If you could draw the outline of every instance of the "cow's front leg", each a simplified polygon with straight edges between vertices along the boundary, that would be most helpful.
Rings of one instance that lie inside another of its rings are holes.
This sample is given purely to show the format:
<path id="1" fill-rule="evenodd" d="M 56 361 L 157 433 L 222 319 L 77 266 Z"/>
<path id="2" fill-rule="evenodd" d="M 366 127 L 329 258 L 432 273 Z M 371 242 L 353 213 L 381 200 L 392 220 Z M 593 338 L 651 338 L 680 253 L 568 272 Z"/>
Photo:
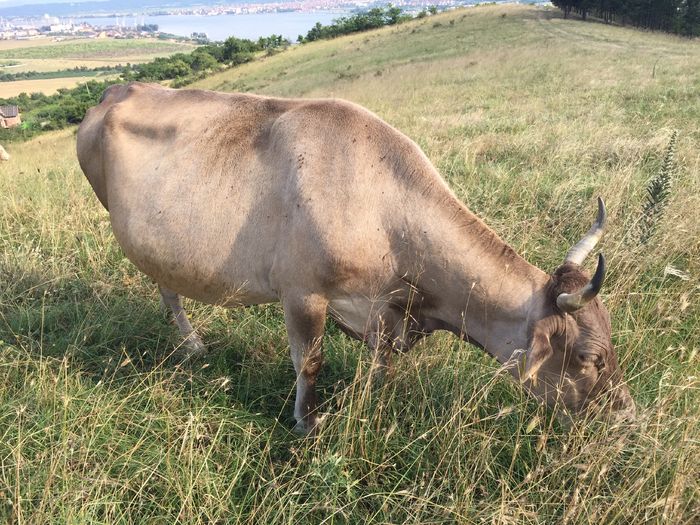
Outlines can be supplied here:
<path id="1" fill-rule="evenodd" d="M 326 299 L 320 296 L 312 295 L 289 295 L 283 298 L 283 306 L 292 359 L 297 377 L 294 416 L 297 422 L 294 428 L 295 432 L 301 434 L 314 434 L 318 421 L 318 402 L 315 389 L 317 376 L 323 362 L 322 347 L 322 340 L 328 303 Z"/>
<path id="2" fill-rule="evenodd" d="M 182 305 L 182 301 L 180 295 L 173 291 L 159 285 L 159 289 L 161 296 L 161 304 L 170 308 L 175 322 L 184 340 L 185 349 L 184 358 L 189 359 L 198 357 L 206 352 L 206 347 L 190 323 L 186 313 Z"/>

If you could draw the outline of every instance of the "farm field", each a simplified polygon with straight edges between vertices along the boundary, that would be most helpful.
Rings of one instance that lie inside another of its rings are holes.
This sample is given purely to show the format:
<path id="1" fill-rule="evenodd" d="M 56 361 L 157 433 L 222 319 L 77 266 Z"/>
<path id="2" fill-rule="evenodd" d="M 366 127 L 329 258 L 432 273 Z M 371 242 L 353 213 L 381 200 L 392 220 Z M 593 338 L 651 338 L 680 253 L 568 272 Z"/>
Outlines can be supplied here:
<path id="1" fill-rule="evenodd" d="M 43 79 L 25 80 L 6 82 L 0 82 L 0 98 L 7 98 L 16 96 L 22 93 L 30 93 L 39 92 L 47 95 L 51 95 L 61 88 L 71 88 L 79 83 L 97 79 L 102 80 L 110 78 L 109 74 L 106 76 L 80 76 L 50 79 Z M 115 78 L 113 74 L 111 78 Z"/>
<path id="2" fill-rule="evenodd" d="M 17 73 L 29 71 L 50 72 L 81 67 L 92 68 L 130 63 L 134 64 L 150 61 L 159 56 L 168 56 L 178 52 L 189 52 L 196 46 L 190 44 L 150 39 L 139 39 L 127 40 L 105 39 L 88 40 L 84 39 L 53 42 L 46 39 L 20 41 L 0 41 L 0 73 Z M 41 92 L 48 95 L 60 87 L 73 87 L 87 78 L 76 71 L 75 76 L 55 79 L 51 82 L 46 79 L 23 81 L 0 82 L 0 98 L 13 96 L 23 92 Z"/>
<path id="3" fill-rule="evenodd" d="M 26 39 L 28 40 L 18 39 L 4 39 L 0 40 L 0 51 L 12 49 L 32 47 L 37 47 L 50 45 L 54 42 L 52 38 L 46 37 L 39 37 L 41 38 Z"/>
<path id="4" fill-rule="evenodd" d="M 369 108 L 417 142 L 463 201 L 529 261 L 550 272 L 592 223 L 597 195 L 604 197 L 609 213 L 607 232 L 599 247 L 609 262 L 602 296 L 612 316 L 613 342 L 639 413 L 637 422 L 621 424 L 583 419 L 566 429 L 548 411 L 526 397 L 489 356 L 447 334 L 434 335 L 394 361 L 396 370 L 382 385 L 369 386 L 370 354 L 328 321 L 320 393 L 327 416 L 317 440 L 292 436 L 294 380 L 281 309 L 277 304 L 232 310 L 185 301 L 191 318 L 208 345 L 210 355 L 198 362 L 177 366 L 169 358 L 179 343 L 175 329 L 159 311 L 156 287 L 123 256 L 111 233 L 108 214 L 102 209 L 76 163 L 74 129 L 7 146 L 12 159 L 0 165 L 0 520 L 15 523 L 303 523 L 692 524 L 700 522 L 700 128 L 700 42 L 671 36 L 561 18 L 559 11 L 520 6 L 486 6 L 453 11 L 381 30 L 300 46 L 208 78 L 191 87 L 289 96 L 346 98 Z M 648 181 L 665 168 L 672 181 L 664 212 L 655 218 L 641 215 Z M 640 242 L 640 225 L 646 218 L 654 226 L 648 243 Z M 677 132 L 673 156 L 665 154 Z"/>

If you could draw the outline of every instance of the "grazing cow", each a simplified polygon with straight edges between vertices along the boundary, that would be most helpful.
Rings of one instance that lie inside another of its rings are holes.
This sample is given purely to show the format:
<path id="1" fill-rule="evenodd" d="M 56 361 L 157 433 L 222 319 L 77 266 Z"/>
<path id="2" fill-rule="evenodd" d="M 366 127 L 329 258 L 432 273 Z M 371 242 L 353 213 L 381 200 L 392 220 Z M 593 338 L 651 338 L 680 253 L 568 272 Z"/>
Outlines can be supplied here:
<path id="1" fill-rule="evenodd" d="M 4 148 L 0 145 L 0 161 L 8 161 L 10 158 L 10 156 Z"/>
<path id="2" fill-rule="evenodd" d="M 614 412 L 631 415 L 635 407 L 623 380 L 611 341 L 609 315 L 597 295 L 603 283 L 605 264 L 601 254 L 594 277 L 590 280 L 579 267 L 602 234 L 606 211 L 600 199 L 597 221 L 551 276 L 529 264 L 460 202 L 415 143 L 362 107 L 340 100 L 294 100 L 196 90 L 176 90 L 136 82 L 107 88 L 99 105 L 89 110 L 78 131 L 77 150 L 80 164 L 101 203 L 108 209 L 115 237 L 130 260 L 159 284 L 163 300 L 170 308 L 192 354 L 205 348 L 187 319 L 179 296 L 230 307 L 281 301 L 297 380 L 295 412 L 298 432 L 313 432 L 318 421 L 315 383 L 322 361 L 322 338 L 327 314 L 348 334 L 362 340 L 378 353 L 378 362 L 386 366 L 392 350 L 407 350 L 415 341 L 436 330 L 446 330 L 481 347 L 501 363 L 520 363 L 509 368 L 529 392 L 552 406 L 559 400 L 572 413 L 581 412 L 606 394 Z"/>

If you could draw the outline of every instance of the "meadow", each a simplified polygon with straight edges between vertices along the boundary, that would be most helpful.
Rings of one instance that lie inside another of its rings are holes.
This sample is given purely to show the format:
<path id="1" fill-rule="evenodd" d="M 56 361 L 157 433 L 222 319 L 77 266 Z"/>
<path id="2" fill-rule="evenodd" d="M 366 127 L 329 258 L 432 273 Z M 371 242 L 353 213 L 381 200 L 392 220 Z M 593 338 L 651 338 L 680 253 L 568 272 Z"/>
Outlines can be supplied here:
<path id="1" fill-rule="evenodd" d="M 691 524 L 700 522 L 700 307 L 700 42 L 666 35 L 560 18 L 558 11 L 519 6 L 486 6 L 454 11 L 379 30 L 300 46 L 215 75 L 191 87 L 288 96 L 345 98 L 366 106 L 419 143 L 459 197 L 531 263 L 551 272 L 594 219 L 596 195 L 604 198 L 609 209 L 608 230 L 600 246 L 610 268 L 602 296 L 612 316 L 613 342 L 640 416 L 634 423 L 614 423 L 585 417 L 564 429 L 548 409 L 527 398 L 496 362 L 477 349 L 446 334 L 435 334 L 395 361 L 395 372 L 380 386 L 369 382 L 371 356 L 362 345 L 347 338 L 329 320 L 324 344 L 326 363 L 318 381 L 326 420 L 316 440 L 292 435 L 294 376 L 279 305 L 230 310 L 187 301 L 186 306 L 210 350 L 203 360 L 179 365 L 170 358 L 180 343 L 176 330 L 159 310 L 156 287 L 123 256 L 111 233 L 108 214 L 99 206 L 75 159 L 75 129 L 52 133 L 8 148 L 12 159 L 0 165 L 0 519 L 15 523 L 319 523 Z M 662 170 L 665 157 L 671 173 L 671 193 L 647 243 L 640 242 L 639 229 L 648 181 Z M 678 134 L 672 157 L 666 154 L 674 131 Z"/>
<path id="2" fill-rule="evenodd" d="M 13 47 L 0 51 L 0 58 L 23 58 L 27 59 L 50 58 L 81 59 L 85 60 L 102 58 L 109 59 L 123 59 L 127 57 L 134 56 L 174 53 L 185 48 L 190 48 L 194 46 L 152 39 L 104 39 L 63 41 L 44 46 Z"/>

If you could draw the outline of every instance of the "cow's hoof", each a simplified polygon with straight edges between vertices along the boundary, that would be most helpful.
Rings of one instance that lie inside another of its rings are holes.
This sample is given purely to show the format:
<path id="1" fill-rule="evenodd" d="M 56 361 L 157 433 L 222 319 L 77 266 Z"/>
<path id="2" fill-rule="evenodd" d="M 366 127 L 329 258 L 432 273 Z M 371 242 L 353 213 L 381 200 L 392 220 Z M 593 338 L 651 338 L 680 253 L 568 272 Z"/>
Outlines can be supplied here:
<path id="1" fill-rule="evenodd" d="M 296 435 L 302 437 L 309 435 L 306 423 L 302 421 L 298 421 L 294 426 L 291 431 Z"/>
<path id="2" fill-rule="evenodd" d="M 296 423 L 292 430 L 293 433 L 301 437 L 314 437 L 318 432 L 321 418 L 315 418 L 312 420 L 301 420 Z"/>
<path id="3" fill-rule="evenodd" d="M 200 355 L 207 352 L 206 346 L 201 339 L 197 334 L 193 333 L 186 339 L 184 343 L 188 353 L 194 355 Z"/>
<path id="4" fill-rule="evenodd" d="M 207 348 L 198 335 L 193 333 L 185 339 L 180 347 L 178 348 L 173 357 L 180 362 L 194 361 L 204 357 L 207 353 Z"/>

